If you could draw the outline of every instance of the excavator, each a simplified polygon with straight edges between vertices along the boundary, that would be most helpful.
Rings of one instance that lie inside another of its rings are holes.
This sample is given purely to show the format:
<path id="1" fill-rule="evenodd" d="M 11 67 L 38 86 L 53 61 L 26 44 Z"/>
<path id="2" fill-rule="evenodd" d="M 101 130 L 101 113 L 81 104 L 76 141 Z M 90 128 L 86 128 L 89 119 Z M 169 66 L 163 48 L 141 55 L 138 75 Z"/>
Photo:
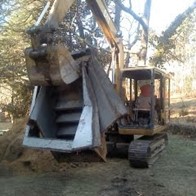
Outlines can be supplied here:
<path id="1" fill-rule="evenodd" d="M 72 157 L 83 156 L 83 152 L 93 152 L 105 162 L 108 155 L 125 149 L 130 165 L 134 167 L 148 167 L 153 164 L 165 147 L 167 143 L 167 135 L 165 132 L 169 120 L 170 112 L 169 108 L 170 102 L 170 75 L 165 71 L 156 67 L 148 66 L 125 67 L 124 62 L 124 48 L 123 43 L 108 11 L 104 0 L 85 0 L 88 6 L 111 47 L 112 59 L 112 70 L 113 76 L 111 81 L 104 69 L 97 59 L 94 51 L 88 48 L 84 51 L 70 52 L 68 46 L 61 42 L 56 41 L 57 31 L 65 16 L 74 2 L 74 0 L 55 0 L 51 7 L 48 2 L 36 23 L 28 32 L 31 38 L 31 47 L 25 49 L 26 65 L 29 79 L 34 88 L 31 107 L 23 141 L 23 145 L 27 147 L 39 149 L 50 150 L 56 159 L 60 160 L 59 157 L 72 155 Z M 43 24 L 43 19 L 47 12 L 48 16 Z"/>

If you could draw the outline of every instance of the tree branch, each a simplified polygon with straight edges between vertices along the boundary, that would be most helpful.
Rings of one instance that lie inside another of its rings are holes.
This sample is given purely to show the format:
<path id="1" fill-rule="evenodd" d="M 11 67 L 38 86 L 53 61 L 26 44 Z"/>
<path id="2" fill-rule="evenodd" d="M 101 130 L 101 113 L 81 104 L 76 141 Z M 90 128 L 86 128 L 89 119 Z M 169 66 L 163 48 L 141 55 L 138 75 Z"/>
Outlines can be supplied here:
<path id="1" fill-rule="evenodd" d="M 196 1 L 182 13 L 178 15 L 170 25 L 164 32 L 162 36 L 160 38 L 160 42 L 164 43 L 164 44 L 168 42 L 171 37 L 175 34 L 177 29 L 183 22 L 187 17 L 188 16 L 195 10 L 196 6 Z"/>
<path id="2" fill-rule="evenodd" d="M 148 26 L 147 25 L 142 18 L 143 17 L 138 16 L 131 8 L 128 8 L 122 4 L 119 0 L 114 0 L 115 3 L 125 12 L 131 15 L 134 19 L 140 23 L 144 31 L 147 32 L 148 30 Z"/>

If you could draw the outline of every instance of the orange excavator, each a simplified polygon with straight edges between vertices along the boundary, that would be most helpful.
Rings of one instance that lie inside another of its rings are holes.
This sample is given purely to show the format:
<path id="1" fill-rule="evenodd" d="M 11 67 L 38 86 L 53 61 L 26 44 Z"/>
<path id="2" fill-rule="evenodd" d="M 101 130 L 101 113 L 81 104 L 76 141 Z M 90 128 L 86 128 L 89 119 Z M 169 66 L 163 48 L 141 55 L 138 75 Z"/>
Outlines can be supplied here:
<path id="1" fill-rule="evenodd" d="M 55 42 L 55 34 L 69 9 L 75 1 L 73 0 L 54 0 L 52 7 L 48 3 L 41 14 L 36 23 L 28 32 L 31 37 L 32 46 L 26 49 L 25 53 L 27 69 L 30 82 L 35 86 L 32 101 L 29 117 L 24 136 L 23 145 L 28 147 L 42 149 L 51 150 L 56 159 L 60 155 L 67 156 L 71 155 L 76 156 L 86 151 L 94 151 L 105 161 L 108 153 L 120 152 L 124 148 L 131 165 L 135 167 L 148 167 L 157 159 L 161 151 L 164 149 L 167 142 L 167 136 L 164 131 L 169 120 L 170 80 L 170 75 L 158 68 L 148 66 L 130 67 L 125 68 L 124 63 L 124 52 L 122 40 L 111 18 L 104 0 L 85 0 L 88 6 L 111 47 L 113 65 L 112 69 L 113 77 L 112 83 L 103 68 L 103 67 L 98 61 L 94 52 L 89 49 L 75 53 L 71 53 L 65 43 L 59 42 Z M 39 25 L 50 6 L 51 8 L 46 21 L 43 25 Z"/>

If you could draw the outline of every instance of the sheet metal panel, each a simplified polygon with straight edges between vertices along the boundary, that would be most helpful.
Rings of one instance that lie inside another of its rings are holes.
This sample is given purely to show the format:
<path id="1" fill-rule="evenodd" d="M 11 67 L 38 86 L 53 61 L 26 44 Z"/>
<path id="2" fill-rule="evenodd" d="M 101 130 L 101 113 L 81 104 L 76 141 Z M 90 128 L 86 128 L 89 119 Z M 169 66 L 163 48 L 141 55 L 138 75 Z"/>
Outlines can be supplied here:
<path id="1" fill-rule="evenodd" d="M 31 137 L 25 136 L 23 141 L 23 145 L 31 148 L 42 149 L 50 150 L 55 151 L 71 153 L 73 149 L 72 148 L 73 141 L 69 140 L 61 140 L 57 139 L 41 138 Z"/>
<path id="2" fill-rule="evenodd" d="M 88 71 L 90 80 L 92 84 L 96 98 L 98 107 L 100 124 L 100 129 L 101 131 L 105 131 L 112 123 L 122 116 L 128 113 L 127 112 L 127 111 L 122 100 L 121 100 L 119 96 L 116 92 L 113 85 L 109 79 L 103 68 L 96 59 L 95 57 L 92 57 L 90 61 L 89 62 Z"/>
<path id="3" fill-rule="evenodd" d="M 99 115 L 97 103 L 96 95 L 95 95 L 93 87 L 90 79 L 88 74 L 87 73 L 87 67 L 83 66 L 83 81 L 84 99 L 84 104 L 87 105 L 88 105 L 88 102 L 86 102 L 87 98 L 90 99 L 92 106 L 93 111 L 92 116 L 92 131 L 93 147 L 96 147 L 101 145 L 100 127 Z M 85 88 L 88 93 L 88 97 L 85 96 Z"/>
<path id="4" fill-rule="evenodd" d="M 30 114 L 29 120 L 28 124 L 31 125 L 36 124 L 39 129 L 44 137 L 48 137 L 50 138 L 55 137 L 56 132 L 57 128 L 55 122 L 55 114 L 53 108 L 53 101 L 50 96 L 50 89 L 46 87 L 41 87 L 38 93 L 37 97 L 35 101 L 34 108 L 33 106 L 32 111 Z"/>

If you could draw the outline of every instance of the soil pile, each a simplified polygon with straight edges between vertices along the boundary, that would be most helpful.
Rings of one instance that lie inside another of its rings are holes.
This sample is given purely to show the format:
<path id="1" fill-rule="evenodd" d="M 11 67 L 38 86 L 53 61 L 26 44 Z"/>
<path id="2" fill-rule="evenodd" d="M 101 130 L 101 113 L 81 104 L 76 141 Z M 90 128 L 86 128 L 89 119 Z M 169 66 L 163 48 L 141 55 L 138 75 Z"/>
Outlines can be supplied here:
<path id="1" fill-rule="evenodd" d="M 68 162 L 58 163 L 54 158 L 50 151 L 44 150 L 40 150 L 25 148 L 22 144 L 26 123 L 26 119 L 21 119 L 16 121 L 15 122 L 10 130 L 2 136 L 0 138 L 0 162 L 1 166 L 5 170 L 15 174 L 24 174 L 41 173 L 48 172 L 63 171 L 67 169 L 80 167 L 85 167 L 90 165 L 94 163 L 84 162 Z"/>

